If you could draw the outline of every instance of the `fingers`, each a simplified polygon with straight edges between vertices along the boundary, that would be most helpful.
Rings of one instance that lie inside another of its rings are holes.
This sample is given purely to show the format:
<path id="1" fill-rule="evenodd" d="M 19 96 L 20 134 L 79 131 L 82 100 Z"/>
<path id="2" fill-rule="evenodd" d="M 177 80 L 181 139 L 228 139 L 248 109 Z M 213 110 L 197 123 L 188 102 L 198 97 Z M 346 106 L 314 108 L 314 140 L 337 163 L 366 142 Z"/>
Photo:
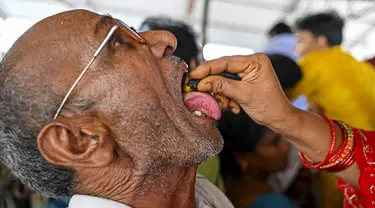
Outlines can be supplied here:
<path id="1" fill-rule="evenodd" d="M 267 55 L 260 53 L 248 56 L 228 56 L 206 62 L 202 64 L 190 73 L 190 77 L 194 79 L 201 79 L 210 75 L 218 74 L 225 71 L 232 73 L 236 73 L 242 77 L 246 74 L 250 73 L 253 69 L 260 68 L 259 65 L 266 63 L 264 62 L 269 62 Z"/>
<path id="2" fill-rule="evenodd" d="M 191 79 L 200 79 L 198 86 L 198 91 L 210 93 L 214 93 L 220 107 L 231 111 L 236 114 L 240 113 L 241 108 L 246 109 L 252 102 L 253 97 L 257 94 L 263 94 L 267 89 L 267 93 L 273 87 L 272 84 L 279 86 L 277 79 L 269 59 L 267 55 L 260 53 L 248 56 L 236 56 L 224 57 L 203 63 L 189 74 Z M 239 81 L 216 75 L 225 72 L 223 71 L 239 75 L 242 79 Z"/>
<path id="3" fill-rule="evenodd" d="M 232 100 L 230 100 L 229 104 L 229 108 L 231 111 L 232 112 L 235 114 L 239 114 L 241 109 L 240 105 L 236 102 Z"/>
<path id="4" fill-rule="evenodd" d="M 229 100 L 230 102 L 229 98 L 228 98 L 224 96 L 219 95 L 215 95 L 215 97 L 221 109 L 227 109 L 229 106 Z"/>
<path id="5" fill-rule="evenodd" d="M 231 100 L 228 98 L 224 96 L 219 95 L 215 95 L 215 99 L 216 99 L 221 109 L 228 109 L 232 112 L 236 114 L 238 114 L 239 113 L 241 108 L 239 104 L 233 100 Z"/>
<path id="6" fill-rule="evenodd" d="M 218 96 L 222 96 L 227 97 L 227 98 L 236 100 L 236 99 L 241 93 L 243 94 L 244 92 L 240 92 L 239 87 L 240 84 L 241 86 L 241 81 L 238 81 L 225 78 L 221 76 L 208 76 L 199 82 L 198 87 L 198 91 L 210 93 L 213 93 Z M 223 101 L 227 103 L 226 105 L 228 106 L 228 100 L 225 101 L 223 98 Z"/>

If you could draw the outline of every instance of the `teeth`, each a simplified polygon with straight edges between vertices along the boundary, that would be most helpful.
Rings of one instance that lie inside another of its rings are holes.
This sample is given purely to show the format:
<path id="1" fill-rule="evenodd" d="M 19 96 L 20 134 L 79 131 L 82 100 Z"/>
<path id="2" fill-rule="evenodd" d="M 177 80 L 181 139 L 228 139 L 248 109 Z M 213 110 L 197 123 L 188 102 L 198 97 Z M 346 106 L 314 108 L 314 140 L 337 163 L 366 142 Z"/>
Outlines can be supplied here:
<path id="1" fill-rule="evenodd" d="M 194 111 L 193 113 L 196 117 L 197 116 L 201 117 L 203 114 L 202 112 L 197 110 L 198 111 Z"/>
<path id="2" fill-rule="evenodd" d="M 197 110 L 193 112 L 194 115 L 200 117 L 205 117 L 206 115 L 202 112 L 198 110 Z"/>

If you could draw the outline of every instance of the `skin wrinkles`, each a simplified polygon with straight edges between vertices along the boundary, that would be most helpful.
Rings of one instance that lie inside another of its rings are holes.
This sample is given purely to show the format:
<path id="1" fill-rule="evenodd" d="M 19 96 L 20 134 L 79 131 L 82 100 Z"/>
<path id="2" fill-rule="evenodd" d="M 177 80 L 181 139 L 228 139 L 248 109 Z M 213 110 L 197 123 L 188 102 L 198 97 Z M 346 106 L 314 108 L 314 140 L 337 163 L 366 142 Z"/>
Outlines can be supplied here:
<path id="1" fill-rule="evenodd" d="M 217 130 L 211 126 L 199 124 L 192 114 L 183 105 L 180 86 L 181 82 L 179 74 L 184 67 L 178 67 L 175 59 L 171 55 L 176 45 L 176 39 L 172 34 L 164 31 L 153 31 L 140 34 L 151 44 L 145 46 L 134 42 L 131 47 L 125 44 L 120 44 L 113 50 L 110 44 L 104 48 L 72 93 L 58 118 L 50 121 L 35 119 L 36 140 L 41 154 L 51 165 L 68 167 L 74 170 L 76 186 L 74 192 L 107 198 L 136 207 L 149 207 L 155 203 L 163 207 L 194 207 L 194 184 L 197 165 L 210 156 L 219 152 L 222 145 L 222 140 Z M 21 95 L 34 104 L 39 102 L 34 97 L 44 97 L 46 105 L 50 105 L 49 109 L 54 110 L 85 66 L 112 26 L 104 23 L 98 30 L 97 25 L 102 16 L 83 10 L 76 10 L 63 13 L 50 17 L 36 24 L 17 41 L 8 53 L 10 60 L 15 60 L 7 75 L 10 84 L 25 83 L 18 89 L 27 92 Z"/>

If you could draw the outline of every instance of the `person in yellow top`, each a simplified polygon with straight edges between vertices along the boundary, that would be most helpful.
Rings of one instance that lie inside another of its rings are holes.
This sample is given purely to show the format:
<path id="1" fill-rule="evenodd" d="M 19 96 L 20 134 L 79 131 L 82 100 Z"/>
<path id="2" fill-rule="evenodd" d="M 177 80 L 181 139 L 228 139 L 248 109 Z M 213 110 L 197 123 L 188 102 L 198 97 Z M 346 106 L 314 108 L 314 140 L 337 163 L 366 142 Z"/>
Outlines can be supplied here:
<path id="1" fill-rule="evenodd" d="M 345 121 L 355 127 L 370 130 L 375 130 L 375 96 L 375 73 L 373 67 L 367 63 L 358 61 L 350 55 L 342 50 L 339 46 L 334 46 L 326 50 L 312 52 L 306 55 L 300 60 L 299 64 L 303 73 L 303 77 L 301 81 L 292 92 L 294 97 L 303 94 L 308 97 L 309 102 L 319 104 L 324 110 L 326 116 L 333 119 Z M 341 103 L 347 103 L 339 108 L 331 107 Z"/>
<path id="2" fill-rule="evenodd" d="M 301 57 L 299 61 L 303 76 L 295 88 L 290 92 L 292 97 L 296 98 L 301 95 L 305 95 L 308 99 L 309 103 L 318 104 L 323 110 L 325 115 L 332 119 L 341 120 L 355 127 L 370 130 L 375 130 L 375 88 L 375 72 L 371 65 L 367 63 L 358 61 L 349 54 L 343 51 L 340 46 L 343 39 L 343 31 L 344 21 L 334 12 L 326 12 L 307 16 L 297 20 L 296 24 L 298 41 L 297 40 L 296 51 Z M 321 197 L 321 207 L 340 207 L 340 200 L 337 193 L 334 189 L 335 178 L 331 175 L 325 174 L 320 174 L 319 177 Z M 342 106 L 339 108 L 334 106 Z"/>
<path id="3" fill-rule="evenodd" d="M 308 16 L 297 21 L 298 35 L 298 41 L 296 49 L 301 56 L 299 63 L 303 74 L 303 77 L 292 92 L 292 97 L 296 97 L 300 95 L 305 95 L 311 103 L 319 104 L 324 110 L 326 116 L 330 118 L 343 121 L 355 127 L 367 130 L 375 130 L 375 89 L 375 73 L 373 67 L 367 63 L 358 61 L 349 54 L 345 52 L 341 49 L 343 21 L 337 14 L 324 13 Z M 344 107 L 337 108 L 331 106 L 340 106 Z"/>

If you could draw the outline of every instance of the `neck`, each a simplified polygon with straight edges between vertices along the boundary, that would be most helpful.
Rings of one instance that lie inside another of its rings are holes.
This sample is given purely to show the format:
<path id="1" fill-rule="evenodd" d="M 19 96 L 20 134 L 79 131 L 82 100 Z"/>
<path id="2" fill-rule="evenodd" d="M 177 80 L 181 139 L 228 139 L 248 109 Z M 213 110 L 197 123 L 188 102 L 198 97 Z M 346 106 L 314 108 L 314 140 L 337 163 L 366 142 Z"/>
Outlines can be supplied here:
<path id="1" fill-rule="evenodd" d="M 195 165 L 194 167 L 184 168 L 172 168 L 149 172 L 147 174 L 135 172 L 117 172 L 110 171 L 106 174 L 100 174 L 97 179 L 95 185 L 91 185 L 84 188 L 82 187 L 78 187 L 79 192 L 88 195 L 97 196 L 128 205 L 135 208 L 140 207 L 172 207 L 193 208 L 195 204 L 195 180 L 197 168 Z M 99 182 L 104 180 L 105 178 L 106 182 Z"/>

